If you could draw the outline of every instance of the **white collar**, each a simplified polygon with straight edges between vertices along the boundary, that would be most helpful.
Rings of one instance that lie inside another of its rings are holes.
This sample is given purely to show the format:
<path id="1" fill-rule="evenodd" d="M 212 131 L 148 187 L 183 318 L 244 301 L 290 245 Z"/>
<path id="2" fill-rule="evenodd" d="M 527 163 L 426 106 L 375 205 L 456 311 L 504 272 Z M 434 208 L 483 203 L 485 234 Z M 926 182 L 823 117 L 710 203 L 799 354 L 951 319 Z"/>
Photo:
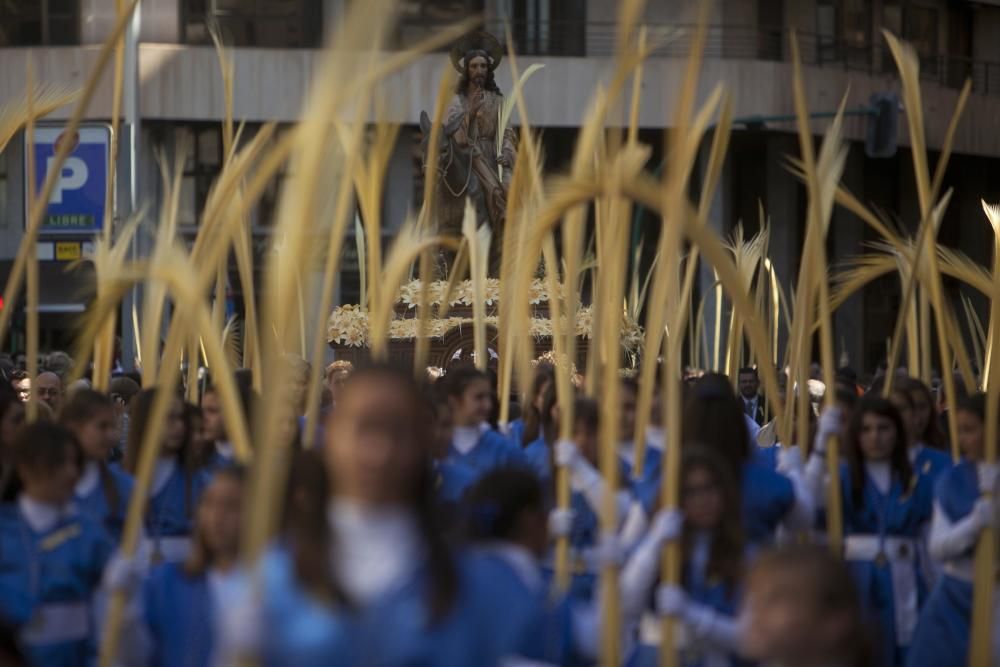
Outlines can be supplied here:
<path id="1" fill-rule="evenodd" d="M 867 473 L 879 491 L 884 495 L 888 494 L 891 488 L 892 478 L 892 471 L 889 461 L 865 461 L 865 468 Z"/>
<path id="2" fill-rule="evenodd" d="M 657 426 L 649 425 L 646 430 L 646 439 L 647 443 L 652 449 L 663 450 L 665 445 L 665 429 L 661 426 Z"/>
<path id="3" fill-rule="evenodd" d="M 455 426 L 453 429 L 452 445 L 460 454 L 465 455 L 472 451 L 477 444 L 481 436 L 482 430 L 480 426 Z"/>
<path id="4" fill-rule="evenodd" d="M 338 499 L 328 503 L 327 517 L 333 536 L 330 557 L 333 570 L 339 582 L 351 598 L 362 604 L 370 603 L 381 595 L 405 583 L 420 564 L 423 553 L 422 542 L 414 516 L 409 511 L 399 508 L 372 508 L 353 501 Z"/>
<path id="5" fill-rule="evenodd" d="M 635 457 L 635 446 L 633 440 L 628 440 L 618 442 L 618 453 L 620 458 L 630 465 L 634 465 Z"/>
<path id="6" fill-rule="evenodd" d="M 165 488 L 171 477 L 177 468 L 177 457 L 172 455 L 168 458 L 160 458 L 156 461 L 151 486 L 150 497 L 157 495 Z"/>
<path id="7" fill-rule="evenodd" d="M 487 543 L 478 548 L 481 552 L 493 555 L 506 563 L 515 573 L 524 586 L 533 592 L 541 590 L 543 586 L 543 582 L 540 569 L 537 560 L 526 547 L 510 542 L 498 541 Z"/>
<path id="8" fill-rule="evenodd" d="M 35 500 L 22 493 L 18 498 L 18 505 L 21 512 L 31 529 L 37 533 L 43 533 L 49 531 L 61 518 L 72 510 L 72 505 L 59 506 Z"/>
<path id="9" fill-rule="evenodd" d="M 96 489 L 100 479 L 100 472 L 97 462 L 89 461 L 84 466 L 83 471 L 75 486 L 75 495 L 79 498 L 84 498 L 90 495 Z"/>
<path id="10" fill-rule="evenodd" d="M 215 446 L 216 451 L 220 458 L 226 461 L 230 461 L 235 458 L 234 449 L 232 443 L 228 441 L 216 441 Z"/>

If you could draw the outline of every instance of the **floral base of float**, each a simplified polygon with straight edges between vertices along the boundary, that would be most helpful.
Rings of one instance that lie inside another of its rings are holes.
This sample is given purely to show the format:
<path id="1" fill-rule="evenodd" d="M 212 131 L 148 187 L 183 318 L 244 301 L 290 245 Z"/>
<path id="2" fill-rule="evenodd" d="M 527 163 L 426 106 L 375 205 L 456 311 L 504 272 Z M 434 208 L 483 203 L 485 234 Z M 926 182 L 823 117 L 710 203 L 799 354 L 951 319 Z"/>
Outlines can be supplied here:
<path id="1" fill-rule="evenodd" d="M 431 282 L 428 296 L 431 313 L 426 323 L 426 334 L 431 340 L 428 366 L 445 368 L 459 360 L 471 358 L 474 345 L 473 289 L 471 281 L 467 280 L 455 285 L 448 299 L 447 312 L 441 317 L 441 308 L 447 289 L 447 281 Z M 369 345 L 369 313 L 359 305 L 343 305 L 335 309 L 328 318 L 327 338 L 338 359 L 358 361 L 367 357 Z M 403 285 L 395 302 L 393 318 L 390 323 L 388 353 L 390 361 L 403 363 L 412 362 L 419 325 L 418 307 L 422 285 L 418 279 Z M 532 282 L 529 293 L 529 333 L 534 342 L 536 356 L 552 351 L 553 324 L 550 318 L 548 288 L 544 281 L 536 279 Z M 498 358 L 499 343 L 498 336 L 500 285 L 499 279 L 488 279 L 485 298 L 486 312 L 487 344 L 492 362 Z M 576 363 L 583 366 L 593 326 L 593 307 L 585 304 L 577 310 L 575 332 L 578 340 Z M 643 329 L 635 322 L 623 316 L 620 340 L 623 353 L 633 358 L 642 343 Z"/>

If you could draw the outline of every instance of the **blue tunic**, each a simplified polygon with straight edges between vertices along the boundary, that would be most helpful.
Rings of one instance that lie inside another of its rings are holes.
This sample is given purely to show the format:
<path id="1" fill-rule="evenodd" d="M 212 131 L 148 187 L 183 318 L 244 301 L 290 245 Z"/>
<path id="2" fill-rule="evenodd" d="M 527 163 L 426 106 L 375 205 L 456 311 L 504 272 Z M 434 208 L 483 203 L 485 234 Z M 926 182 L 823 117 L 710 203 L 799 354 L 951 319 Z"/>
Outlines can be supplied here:
<path id="1" fill-rule="evenodd" d="M 493 589 L 491 596 L 495 601 L 494 606 L 497 616 L 491 626 L 501 642 L 504 655 L 514 655 L 534 661 L 557 665 L 581 664 L 584 658 L 576 653 L 573 636 L 573 616 L 570 596 L 562 596 L 554 600 L 548 586 L 542 580 L 537 587 L 531 587 L 503 557 L 494 553 L 486 552 L 477 555 L 490 575 L 486 581 Z"/>
<path id="2" fill-rule="evenodd" d="M 720 580 L 706 578 L 702 572 L 693 567 L 690 563 L 686 563 L 682 571 L 683 586 L 689 600 L 707 607 L 718 613 L 735 618 L 738 612 L 738 592 Z M 659 663 L 659 647 L 643 643 L 636 646 L 626 663 L 627 667 L 656 667 Z M 701 667 L 705 665 L 706 655 L 695 646 L 679 652 L 680 664 L 684 667 Z M 750 664 L 733 655 L 728 655 L 728 663 L 733 667 Z M 656 603 L 651 597 L 650 608 Z M 652 592 L 655 598 L 655 587 Z"/>
<path id="3" fill-rule="evenodd" d="M 584 601 L 592 600 L 596 591 L 598 572 L 597 566 L 586 557 L 587 552 L 592 550 L 597 545 L 600 532 L 600 522 L 598 516 L 582 493 L 575 491 L 571 493 L 570 506 L 573 518 L 568 539 L 570 548 L 571 581 L 568 595 L 574 599 Z M 550 584 L 554 577 L 554 551 L 553 556 L 543 568 L 543 575 Z"/>
<path id="4" fill-rule="evenodd" d="M 918 539 L 923 525 L 930 518 L 932 507 L 932 496 L 929 485 L 918 478 L 914 479 L 909 490 L 904 491 L 899 480 L 894 475 L 888 495 L 882 495 L 866 472 L 864 481 L 863 500 L 860 506 L 855 506 L 852 496 L 850 471 L 845 463 L 841 469 L 841 487 L 845 536 L 864 535 Z M 892 570 L 889 563 L 880 563 L 874 560 L 848 560 L 848 566 L 857 584 L 863 609 L 874 616 L 880 630 L 879 665 L 901 665 L 905 659 L 907 647 L 897 640 L 895 602 Z M 915 554 L 911 554 L 910 562 L 917 591 L 917 604 L 922 601 L 924 593 Z"/>
<path id="5" fill-rule="evenodd" d="M 203 470 L 189 474 L 178 466 L 171 474 L 163 488 L 150 498 L 146 512 L 145 527 L 147 537 L 154 541 L 158 537 L 185 537 L 191 534 L 193 526 L 193 515 L 201 495 L 212 479 L 210 474 Z"/>
<path id="6" fill-rule="evenodd" d="M 264 556 L 260 568 L 263 603 L 262 612 L 263 647 L 260 663 L 264 665 L 295 665 L 303 667 L 346 667 L 362 663 L 358 649 L 358 641 L 362 628 L 360 621 L 350 612 L 327 605 L 303 588 L 296 578 L 294 564 L 290 554 L 283 549 L 274 549 Z"/>
<path id="7" fill-rule="evenodd" d="M 365 660 L 354 663 L 396 667 L 422 666 L 433 667 L 463 667 L 475 665 L 498 665 L 505 652 L 503 624 L 516 620 L 496 603 L 495 569 L 484 566 L 478 559 L 465 555 L 455 555 L 458 579 L 458 588 L 455 601 L 443 618 L 432 620 L 428 608 L 427 573 L 422 569 L 406 584 L 366 610 L 364 644 L 360 651 Z"/>
<path id="8" fill-rule="evenodd" d="M 742 512 L 746 543 L 753 548 L 770 544 L 780 523 L 795 504 L 795 491 L 791 480 L 775 470 L 767 459 L 768 453 L 763 451 L 744 464 L 741 484 Z"/>
<path id="9" fill-rule="evenodd" d="M 117 466 L 110 466 L 108 470 L 117 492 L 118 498 L 117 506 L 111 506 L 105 493 L 103 480 L 99 480 L 94 489 L 84 496 L 75 495 L 75 503 L 81 513 L 102 525 L 107 533 L 117 544 L 120 540 L 133 486 L 133 478 Z"/>
<path id="10" fill-rule="evenodd" d="M 550 447 L 543 436 L 539 436 L 535 441 L 526 446 L 523 450 L 524 457 L 541 482 L 546 486 L 551 483 L 552 475 L 552 464 L 550 451 Z"/>
<path id="11" fill-rule="evenodd" d="M 476 473 L 466 465 L 452 461 L 445 460 L 435 462 L 434 466 L 436 480 L 435 484 L 439 500 L 448 504 L 458 504 L 461 500 L 464 493 L 474 482 L 476 478 Z"/>
<path id="12" fill-rule="evenodd" d="M 525 426 L 523 419 L 519 418 L 508 424 L 507 436 L 511 443 L 520 448 L 524 448 L 523 438 Z"/>
<path id="13" fill-rule="evenodd" d="M 72 515 L 59 520 L 51 529 L 38 534 L 33 530 L 15 504 L 0 506 L 0 620 L 22 631 L 48 605 L 84 604 L 89 626 L 88 636 L 76 640 L 46 641 L 42 638 L 25 642 L 25 651 L 32 664 L 48 667 L 80 667 L 91 664 L 96 652 L 93 619 L 90 611 L 93 593 L 99 585 L 104 567 L 112 553 L 113 545 L 101 526 L 84 515 Z M 66 627 L 53 629 L 65 632 Z"/>
<path id="14" fill-rule="evenodd" d="M 213 603 L 207 577 L 203 575 L 190 577 L 179 564 L 165 563 L 153 569 L 144 583 L 142 593 L 142 603 L 144 619 L 152 639 L 151 664 L 156 667 L 208 667 L 212 656 L 214 629 Z"/>
<path id="15" fill-rule="evenodd" d="M 943 451 L 935 449 L 919 444 L 916 448 L 916 453 L 913 464 L 913 468 L 916 473 L 922 477 L 928 477 L 933 488 L 940 476 L 952 467 L 952 459 L 950 455 Z"/>
<path id="16" fill-rule="evenodd" d="M 929 667 L 948 664 L 966 665 L 969 643 L 973 598 L 973 583 L 944 573 L 939 579 L 923 608 L 907 658 L 907 664 L 912 667 Z M 944 473 L 937 482 L 935 497 L 939 506 L 950 522 L 955 523 L 969 515 L 979 496 L 976 463 L 964 461 Z M 959 559 L 973 559 L 974 547 L 970 547 Z"/>
<path id="17" fill-rule="evenodd" d="M 459 453 L 452 445 L 447 460 L 453 462 L 463 464 L 474 471 L 478 477 L 496 468 L 513 465 L 527 465 L 523 452 L 512 444 L 507 438 L 493 430 L 487 430 L 482 432 L 475 446 L 466 454 Z"/>
<path id="18" fill-rule="evenodd" d="M 644 457 L 642 475 L 638 480 L 632 479 L 633 467 L 629 462 L 622 460 L 621 465 L 620 482 L 623 488 L 628 488 L 642 505 L 645 512 L 651 516 L 659 504 L 660 486 L 662 471 L 662 453 L 659 449 L 652 447 L 647 443 Z"/>

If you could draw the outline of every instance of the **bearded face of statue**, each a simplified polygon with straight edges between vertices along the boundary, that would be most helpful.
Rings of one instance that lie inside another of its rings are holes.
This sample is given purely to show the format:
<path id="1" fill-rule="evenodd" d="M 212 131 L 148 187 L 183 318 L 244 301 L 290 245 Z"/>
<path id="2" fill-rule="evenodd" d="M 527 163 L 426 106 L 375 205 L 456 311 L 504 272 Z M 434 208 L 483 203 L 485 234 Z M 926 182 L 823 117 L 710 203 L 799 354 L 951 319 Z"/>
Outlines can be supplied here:
<path id="1" fill-rule="evenodd" d="M 487 59 L 483 56 L 474 56 L 468 61 L 466 78 L 474 89 L 482 89 L 485 85 L 488 73 L 489 72 Z"/>

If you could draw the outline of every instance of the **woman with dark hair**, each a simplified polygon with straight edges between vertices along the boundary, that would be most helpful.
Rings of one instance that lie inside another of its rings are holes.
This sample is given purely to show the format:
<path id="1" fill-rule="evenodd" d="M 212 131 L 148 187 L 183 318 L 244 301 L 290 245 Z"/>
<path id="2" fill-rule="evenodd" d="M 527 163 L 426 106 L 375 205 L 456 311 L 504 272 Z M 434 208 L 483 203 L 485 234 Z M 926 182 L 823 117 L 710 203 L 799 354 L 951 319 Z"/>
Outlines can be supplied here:
<path id="1" fill-rule="evenodd" d="M 895 384 L 903 388 L 910 394 L 914 407 L 913 418 L 917 444 L 924 448 L 930 448 L 943 451 L 948 447 L 947 438 L 941 429 L 938 411 L 930 389 L 919 379 L 911 377 L 898 378 Z"/>
<path id="2" fill-rule="evenodd" d="M 134 594 L 134 600 L 128 607 L 128 631 L 123 638 L 118 656 L 121 664 L 132 665 L 207 667 L 211 665 L 216 633 L 216 614 L 227 578 L 238 565 L 244 491 L 244 476 L 241 468 L 223 467 L 216 473 L 200 498 L 195 515 L 191 547 L 185 561 L 163 563 L 153 568 Z M 125 594 L 133 593 L 126 585 Z"/>
<path id="3" fill-rule="evenodd" d="M 938 415 L 934 405 L 930 391 L 921 381 L 910 377 L 898 380 L 893 389 L 894 394 L 900 390 L 905 392 L 910 396 L 911 412 L 909 450 L 909 456 L 915 472 L 919 475 L 929 477 L 932 484 L 947 470 L 952 466 L 951 456 L 945 451 L 946 447 L 945 438 L 940 429 Z"/>
<path id="4" fill-rule="evenodd" d="M 101 526 L 89 516 L 78 511 L 74 502 L 74 487 L 83 463 L 83 454 L 72 432 L 54 423 L 37 422 L 21 428 L 13 443 L 13 462 L 22 485 L 17 501 L 0 507 L 0 620 L 17 628 L 20 642 L 32 665 L 86 665 L 95 663 L 96 637 L 93 598 L 113 549 L 111 541 Z"/>
<path id="5" fill-rule="evenodd" d="M 85 462 L 75 492 L 76 501 L 82 512 L 100 523 L 117 543 L 120 539 L 133 485 L 132 477 L 120 469 L 107 465 L 108 457 L 118 441 L 118 422 L 111 399 L 104 394 L 90 389 L 81 389 L 73 394 L 60 411 L 60 423 L 74 434 L 83 452 Z"/>
<path id="6" fill-rule="evenodd" d="M 536 368 L 534 377 L 522 407 L 522 416 L 510 423 L 508 431 L 509 438 L 517 447 L 525 448 L 531 444 L 543 434 L 543 423 L 548 419 L 543 410 L 543 402 L 546 389 L 555 385 L 555 368 L 550 364 L 540 363 Z"/>
<path id="7" fill-rule="evenodd" d="M 640 623 L 640 643 L 627 664 L 634 666 L 656 665 L 659 648 L 659 622 L 646 611 L 655 607 L 658 614 L 675 618 L 685 627 L 686 644 L 673 647 L 685 654 L 685 665 L 736 665 L 740 637 L 736 621 L 737 599 L 740 588 L 744 553 L 743 529 L 740 519 L 740 495 L 730 465 L 715 451 L 696 445 L 685 446 L 681 475 L 680 510 L 656 515 L 651 530 L 633 553 L 621 574 L 622 614 L 627 623 Z M 668 543 L 680 540 L 683 557 L 681 586 L 657 586 L 663 549 Z"/>
<path id="8" fill-rule="evenodd" d="M 188 413 L 181 398 L 177 395 L 172 400 L 161 434 L 159 455 L 154 468 L 145 520 L 145 536 L 142 553 L 154 563 L 165 561 L 181 562 L 185 560 L 189 550 L 193 516 L 199 498 L 210 478 L 206 471 L 200 470 L 198 457 L 192 445 L 192 430 Z M 136 474 L 156 390 L 147 388 L 136 395 L 130 405 L 130 427 L 123 468 L 130 476 Z"/>
<path id="9" fill-rule="evenodd" d="M 271 665 L 331 665 L 494 664 L 499 659 L 494 615 L 481 593 L 481 567 L 447 547 L 438 525 L 433 472 L 429 464 L 432 436 L 424 395 L 409 373 L 382 365 L 356 370 L 345 385 L 327 424 L 324 458 L 329 494 L 326 507 L 313 506 L 298 514 L 282 546 L 269 552 L 259 564 L 259 573 L 242 588 L 243 598 L 231 598 L 226 605 L 221 656 L 227 658 L 249 656 Z"/>
<path id="10" fill-rule="evenodd" d="M 846 461 L 841 470 L 841 499 L 844 529 L 845 558 L 857 583 L 863 605 L 880 626 L 882 640 L 879 648 L 882 665 L 902 665 L 915 629 L 920 605 L 925 592 L 918 565 L 918 542 L 923 526 L 931 516 L 932 492 L 928 482 L 914 474 L 908 457 L 905 427 L 898 411 L 889 401 L 879 397 L 865 396 L 855 409 L 843 446 Z M 825 466 L 825 441 L 818 438 L 809 464 L 811 480 L 822 479 Z M 816 497 L 825 499 L 824 484 L 819 482 Z"/>
<path id="11" fill-rule="evenodd" d="M 557 439 L 559 427 L 558 422 L 558 408 L 556 391 L 554 383 L 549 383 L 544 388 L 539 398 L 537 436 L 525 445 L 523 451 L 529 465 L 546 487 L 550 486 L 552 479 L 552 449 Z"/>
<path id="12" fill-rule="evenodd" d="M 480 475 L 495 467 L 507 465 L 524 465 L 524 453 L 499 433 L 491 429 L 487 423 L 492 407 L 492 389 L 488 376 L 472 366 L 460 365 L 449 370 L 444 379 L 444 390 L 451 413 L 453 428 L 451 450 L 448 460 L 465 465 Z"/>
<path id="13" fill-rule="evenodd" d="M 964 460 L 941 475 L 935 488 L 933 515 L 928 541 L 930 554 L 942 567 L 942 573 L 922 610 L 907 664 L 913 667 L 967 663 L 973 603 L 974 559 L 975 547 L 983 530 L 989 527 L 998 528 L 996 507 L 998 468 L 984 461 L 985 440 L 986 396 L 980 393 L 964 398 L 957 407 L 959 446 Z"/>
<path id="14" fill-rule="evenodd" d="M 694 386 L 685 400 L 682 442 L 698 443 L 720 455 L 729 467 L 731 475 L 740 494 L 745 538 L 748 545 L 758 547 L 772 543 L 779 526 L 783 524 L 793 530 L 811 527 L 815 513 L 815 502 L 805 482 L 798 446 L 781 447 L 773 459 L 751 443 L 744 411 L 728 379 L 720 374 L 706 374 Z"/>

